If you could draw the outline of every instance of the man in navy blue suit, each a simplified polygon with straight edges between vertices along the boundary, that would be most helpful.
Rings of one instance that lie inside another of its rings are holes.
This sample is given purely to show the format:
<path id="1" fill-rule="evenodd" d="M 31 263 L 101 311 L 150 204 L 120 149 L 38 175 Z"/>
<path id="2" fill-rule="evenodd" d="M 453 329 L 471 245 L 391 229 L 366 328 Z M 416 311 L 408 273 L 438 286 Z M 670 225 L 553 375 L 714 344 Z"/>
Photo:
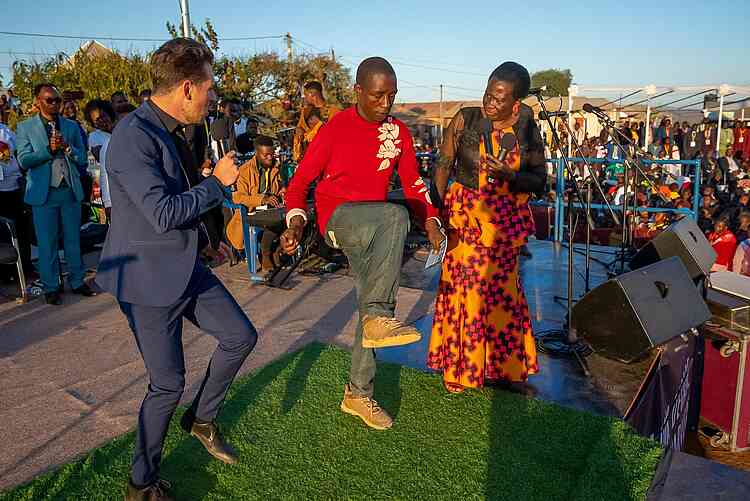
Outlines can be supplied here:
<path id="1" fill-rule="evenodd" d="M 256 343 L 257 333 L 247 316 L 220 281 L 201 262 L 198 255 L 210 242 L 200 216 L 223 202 L 226 187 L 235 183 L 239 173 L 232 151 L 218 162 L 211 177 L 198 177 L 198 154 L 190 148 L 189 125 L 201 124 L 207 115 L 209 99 L 213 98 L 212 53 L 205 45 L 190 39 L 178 38 L 163 44 L 151 57 L 154 86 L 152 98 L 117 124 L 109 143 L 106 160 L 112 206 L 111 225 L 95 280 L 101 287 L 115 296 L 134 334 L 149 376 L 148 391 L 140 409 L 133 464 L 125 500 L 171 500 L 168 490 L 169 484 L 158 477 L 164 440 L 170 421 L 182 395 L 185 381 L 185 369 L 182 339 L 182 322 L 184 317 L 219 341 L 196 397 L 180 423 L 183 429 L 199 439 L 209 453 L 225 463 L 234 464 L 239 459 L 216 428 L 215 420 L 233 379 Z M 219 251 L 228 252 L 228 248 L 222 243 Z"/>

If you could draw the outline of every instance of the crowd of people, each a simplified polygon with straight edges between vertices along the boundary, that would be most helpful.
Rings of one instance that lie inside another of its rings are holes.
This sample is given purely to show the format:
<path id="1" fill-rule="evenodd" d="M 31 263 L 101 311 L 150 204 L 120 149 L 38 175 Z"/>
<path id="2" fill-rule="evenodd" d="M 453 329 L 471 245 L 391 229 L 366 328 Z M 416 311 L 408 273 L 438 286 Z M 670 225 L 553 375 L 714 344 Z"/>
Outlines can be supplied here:
<path id="1" fill-rule="evenodd" d="M 73 228 L 92 223 L 107 224 L 112 216 L 106 162 L 108 143 L 114 126 L 152 96 L 150 89 L 143 89 L 136 97 L 117 91 L 106 99 L 96 98 L 84 103 L 63 97 L 69 95 L 51 85 L 37 85 L 34 102 L 25 108 L 10 88 L 0 99 L 0 160 L 3 174 L 0 178 L 0 214 L 15 222 L 20 244 L 23 268 L 32 283 L 37 278 L 50 304 L 60 304 L 61 280 L 57 253 L 60 242 L 64 248 L 72 290 L 93 295 L 82 280 L 84 270 Z M 718 268 L 740 271 L 750 267 L 743 264 L 747 224 L 750 219 L 750 129 L 743 120 L 725 121 L 721 129 L 707 120 L 697 124 L 678 123 L 666 117 L 656 121 L 647 135 L 644 121 L 626 121 L 619 125 L 620 138 L 625 145 L 637 147 L 659 163 L 645 162 L 648 179 L 632 176 L 626 189 L 622 153 L 605 134 L 589 136 L 582 121 L 574 121 L 572 132 L 585 157 L 610 160 L 592 165 L 611 204 L 622 205 L 625 195 L 635 197 L 638 210 L 629 221 L 633 242 L 637 247 L 670 225 L 677 212 L 657 212 L 652 209 L 693 209 L 695 199 L 692 180 L 695 174 L 693 166 L 666 161 L 702 159 L 698 222 L 719 252 Z M 184 129 L 189 145 L 196 152 L 197 180 L 208 175 L 220 156 L 220 141 L 214 137 L 215 122 L 221 118 L 231 124 L 226 146 L 238 152 L 245 161 L 232 201 L 251 207 L 281 207 L 292 172 L 323 125 L 343 108 L 326 100 L 320 82 L 310 81 L 303 86 L 303 97 L 293 137 L 269 137 L 260 134 L 260 122 L 239 99 L 230 96 L 210 102 L 210 112 L 203 127 L 189 126 Z M 34 180 L 37 162 L 43 160 L 26 152 L 34 141 L 48 141 L 51 153 L 43 158 L 53 172 L 66 157 L 77 175 L 75 180 L 62 179 L 63 186 L 71 189 L 62 205 L 43 198 L 59 193 L 52 180 L 51 191 Z M 239 215 L 218 207 L 206 215 L 204 222 L 213 243 L 230 242 L 239 259 L 244 248 Z M 261 268 L 268 271 L 282 264 L 276 243 L 283 226 L 266 230 L 261 243 Z M 420 174 L 430 176 L 438 155 L 436 145 L 415 144 Z M 604 228 L 615 226 L 605 211 L 597 211 L 597 226 Z M 554 176 L 548 163 L 548 200 L 554 198 Z M 19 118 L 16 132 L 6 125 L 12 113 Z M 47 127 L 47 139 L 32 125 L 38 121 Z M 34 267 L 31 257 L 32 244 L 38 248 L 38 261 Z M 563 145 L 568 145 L 567 132 L 561 126 L 559 132 Z M 584 164 L 575 165 L 582 179 L 588 170 Z M 556 157 L 546 136 L 547 155 Z M 12 277 L 12 270 L 0 269 L 2 275 Z M 603 202 L 595 190 L 594 203 Z M 76 156 L 64 153 L 68 145 Z M 621 237 L 615 230 L 611 241 Z M 219 257 L 208 252 L 207 260 Z"/>
<path id="2" fill-rule="evenodd" d="M 591 167 L 604 189 L 608 202 L 617 206 L 624 204 L 627 192 L 630 207 L 634 196 L 636 211 L 628 213 L 627 222 L 632 234 L 632 242 L 636 248 L 666 229 L 675 218 L 692 211 L 697 203 L 699 224 L 719 255 L 715 268 L 746 274 L 750 267 L 744 263 L 750 259 L 744 255 L 750 245 L 741 245 L 747 238 L 747 228 L 750 223 L 750 131 L 745 121 L 738 119 L 724 121 L 720 134 L 717 124 L 707 120 L 690 126 L 687 122 L 673 124 L 668 117 L 654 123 L 647 146 L 645 122 L 626 121 L 619 125 L 618 139 L 624 147 L 642 152 L 643 172 L 629 172 L 628 188 L 625 184 L 624 152 L 612 142 L 606 132 L 589 138 L 581 122 L 574 123 L 573 133 L 584 155 L 589 158 L 606 159 L 603 163 L 593 163 Z M 598 228 L 613 228 L 614 223 L 605 210 L 596 211 Z M 701 160 L 700 187 L 697 194 L 694 185 L 696 173 L 694 165 L 677 163 L 681 160 Z M 588 168 L 584 163 L 577 163 L 575 167 L 580 180 L 586 179 Z M 610 244 L 622 238 L 621 227 L 611 233 Z M 563 146 L 568 144 L 568 136 L 561 124 L 559 132 Z M 601 195 L 595 189 L 593 196 L 593 203 L 603 203 Z M 555 156 L 551 150 L 548 140 L 548 155 Z M 554 192 L 550 192 L 549 198 L 554 198 Z"/>
<path id="3" fill-rule="evenodd" d="M 23 106 L 11 89 L 0 101 L 0 214 L 14 222 L 27 283 L 38 284 L 49 304 L 62 305 L 63 282 L 58 253 L 62 248 L 72 291 L 88 296 L 96 294 L 83 280 L 85 271 L 82 261 L 80 228 L 89 225 L 107 226 L 110 221 L 112 202 L 108 183 L 107 152 L 113 129 L 125 118 L 151 97 L 151 89 L 144 89 L 135 97 L 118 90 L 106 99 L 96 98 L 87 101 L 79 111 L 79 101 L 65 97 L 71 95 L 49 83 L 40 83 L 33 89 L 34 101 Z M 287 163 L 297 164 L 324 123 L 342 109 L 325 101 L 321 84 L 316 81 L 306 82 L 297 126 L 292 137 L 270 137 L 260 133 L 260 121 L 240 99 L 229 96 L 219 99 L 214 94 L 210 97 L 209 114 L 202 126 L 187 125 L 183 131 L 195 161 L 186 174 L 193 184 L 211 175 L 213 167 L 226 150 L 236 151 L 241 162 L 240 175 L 232 197 L 234 203 L 245 205 L 251 210 L 260 207 L 283 208 L 285 191 L 293 170 Z M 241 258 L 244 245 L 239 212 L 217 206 L 202 217 L 203 223 L 213 245 L 205 251 L 204 259 L 212 263 L 221 258 L 214 250 L 221 242 L 232 244 L 235 258 Z M 282 217 L 276 228 L 266 228 L 261 239 L 261 269 L 268 271 L 281 265 L 282 260 L 277 248 L 278 236 L 284 230 Z M 1 267 L 0 275 L 5 280 L 15 278 L 13 268 Z M 12 131 L 8 124 L 11 114 L 16 118 L 17 129 Z M 38 248 L 38 260 L 32 262 L 32 245 Z M 9 241 L 9 235 L 0 234 L 0 239 Z M 102 243 L 105 234 L 101 234 L 97 243 Z M 217 130 L 229 130 L 225 135 Z"/>

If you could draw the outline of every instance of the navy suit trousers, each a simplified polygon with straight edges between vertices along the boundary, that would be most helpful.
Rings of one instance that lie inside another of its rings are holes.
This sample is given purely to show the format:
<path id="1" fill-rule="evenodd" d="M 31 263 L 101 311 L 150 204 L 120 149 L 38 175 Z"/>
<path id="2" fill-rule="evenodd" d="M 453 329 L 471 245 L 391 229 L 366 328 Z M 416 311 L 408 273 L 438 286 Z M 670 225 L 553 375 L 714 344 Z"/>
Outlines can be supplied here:
<path id="1" fill-rule="evenodd" d="M 257 342 L 257 332 L 239 305 L 220 281 L 202 264 L 197 262 L 186 291 L 176 303 L 167 307 L 154 307 L 121 302 L 120 307 L 127 318 L 144 361 L 149 378 L 148 390 L 140 410 L 131 478 L 134 485 L 147 485 L 153 483 L 158 477 L 164 440 L 172 417 L 183 393 L 185 378 L 185 368 L 182 337 L 182 323 L 184 317 L 202 330 L 216 338 L 219 343 L 212 357 L 198 393 L 191 407 L 197 419 L 204 421 L 214 421 L 232 382 L 241 366 Z"/>

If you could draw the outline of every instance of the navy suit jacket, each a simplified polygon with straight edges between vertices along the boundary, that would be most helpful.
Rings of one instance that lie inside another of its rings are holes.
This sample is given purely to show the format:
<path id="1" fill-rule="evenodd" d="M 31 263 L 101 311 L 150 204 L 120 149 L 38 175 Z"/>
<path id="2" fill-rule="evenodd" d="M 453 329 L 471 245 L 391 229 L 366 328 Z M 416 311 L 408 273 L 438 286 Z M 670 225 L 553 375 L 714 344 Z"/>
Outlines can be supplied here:
<path id="1" fill-rule="evenodd" d="M 199 227 L 201 214 L 222 203 L 224 196 L 223 188 L 216 178 L 209 177 L 192 187 L 172 138 L 155 112 L 148 103 L 144 104 L 117 124 L 109 143 L 106 161 L 112 207 L 112 221 L 101 257 L 96 279 L 97 284 L 123 302 L 162 307 L 174 304 L 185 291 L 198 258 Z"/>

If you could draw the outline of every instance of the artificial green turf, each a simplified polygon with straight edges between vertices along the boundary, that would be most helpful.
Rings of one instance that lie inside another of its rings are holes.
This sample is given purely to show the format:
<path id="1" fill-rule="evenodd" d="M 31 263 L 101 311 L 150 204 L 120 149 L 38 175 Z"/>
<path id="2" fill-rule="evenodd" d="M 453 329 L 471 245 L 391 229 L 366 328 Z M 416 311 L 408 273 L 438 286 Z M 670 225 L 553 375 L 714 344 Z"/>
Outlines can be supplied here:
<path id="1" fill-rule="evenodd" d="M 161 475 L 174 483 L 177 500 L 282 499 L 421 499 L 580 500 L 605 501 L 643 499 L 662 453 L 657 443 L 640 437 L 619 420 L 589 414 L 491 389 L 450 396 L 441 386 L 440 377 L 389 364 L 379 364 L 375 396 L 396 419 L 391 431 L 377 432 L 339 410 L 343 383 L 347 377 L 349 355 L 336 347 L 313 344 L 270 365 L 252 375 L 236 381 L 220 416 L 220 425 L 241 456 L 241 463 L 232 467 L 211 459 L 196 440 L 179 431 L 178 419 L 173 420 L 164 455 Z M 121 500 L 132 452 L 133 436 L 131 432 L 88 454 L 85 458 L 0 495 L 0 500 Z"/>

